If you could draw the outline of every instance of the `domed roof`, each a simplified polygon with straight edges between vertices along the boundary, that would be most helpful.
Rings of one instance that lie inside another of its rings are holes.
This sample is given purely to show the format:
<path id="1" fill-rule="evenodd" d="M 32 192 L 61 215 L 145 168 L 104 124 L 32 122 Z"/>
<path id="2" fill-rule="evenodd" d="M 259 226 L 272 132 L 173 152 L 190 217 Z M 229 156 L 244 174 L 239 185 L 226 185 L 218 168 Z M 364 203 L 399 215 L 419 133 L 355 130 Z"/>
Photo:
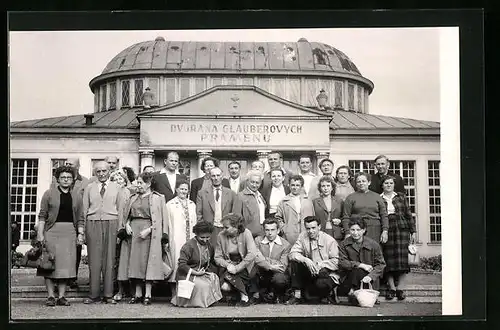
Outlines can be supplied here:
<path id="1" fill-rule="evenodd" d="M 316 42 L 310 42 L 303 38 L 296 42 L 209 42 L 187 41 L 172 41 L 166 40 L 162 37 L 157 37 L 156 39 L 135 44 L 122 51 L 111 60 L 102 72 L 102 75 L 118 74 L 133 70 L 173 71 L 178 72 L 202 70 L 233 71 L 260 71 L 264 73 L 268 71 L 285 71 L 290 74 L 290 71 L 317 72 L 321 74 L 340 73 L 362 76 L 360 72 L 354 63 L 341 51 L 327 44 Z"/>

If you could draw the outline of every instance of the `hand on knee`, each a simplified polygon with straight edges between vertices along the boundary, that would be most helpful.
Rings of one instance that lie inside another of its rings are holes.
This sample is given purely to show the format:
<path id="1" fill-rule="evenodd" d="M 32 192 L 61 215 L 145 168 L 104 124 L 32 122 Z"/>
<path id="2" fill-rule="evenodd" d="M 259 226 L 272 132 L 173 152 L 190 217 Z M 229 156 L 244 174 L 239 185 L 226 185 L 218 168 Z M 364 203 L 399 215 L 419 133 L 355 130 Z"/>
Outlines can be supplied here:
<path id="1" fill-rule="evenodd" d="M 221 287 L 221 290 L 225 292 L 230 292 L 231 290 L 231 286 L 226 282 L 224 282 Z"/>

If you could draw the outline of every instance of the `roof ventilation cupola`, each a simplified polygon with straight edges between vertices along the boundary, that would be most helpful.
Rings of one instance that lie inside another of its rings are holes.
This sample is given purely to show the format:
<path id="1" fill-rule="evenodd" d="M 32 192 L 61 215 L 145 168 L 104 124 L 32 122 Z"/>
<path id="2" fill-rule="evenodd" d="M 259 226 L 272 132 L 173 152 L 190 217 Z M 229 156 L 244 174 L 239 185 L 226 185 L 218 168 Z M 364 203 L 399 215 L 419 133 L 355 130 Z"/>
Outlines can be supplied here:
<path id="1" fill-rule="evenodd" d="M 85 125 L 88 126 L 90 126 L 94 124 L 93 121 L 94 115 L 92 114 L 84 114 L 85 121 Z"/>
<path id="2" fill-rule="evenodd" d="M 157 41 L 165 41 L 164 37 L 160 36 L 159 36 L 154 40 Z"/>

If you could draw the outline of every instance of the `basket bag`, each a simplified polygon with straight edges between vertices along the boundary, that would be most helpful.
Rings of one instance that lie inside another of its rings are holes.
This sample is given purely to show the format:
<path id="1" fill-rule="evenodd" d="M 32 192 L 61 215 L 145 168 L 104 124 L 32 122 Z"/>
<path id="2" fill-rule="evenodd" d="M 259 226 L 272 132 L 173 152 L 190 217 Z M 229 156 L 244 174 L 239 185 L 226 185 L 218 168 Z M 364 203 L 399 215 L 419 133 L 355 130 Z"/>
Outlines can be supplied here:
<path id="1" fill-rule="evenodd" d="M 419 264 L 419 255 L 417 246 L 413 244 L 410 244 L 408 247 L 408 264 L 411 266 L 418 266 Z"/>
<path id="2" fill-rule="evenodd" d="M 361 285 L 359 290 L 354 291 L 354 293 L 353 293 L 356 298 L 358 302 L 360 307 L 366 307 L 370 308 L 373 307 L 380 293 L 379 291 L 375 290 L 373 290 L 371 282 L 368 283 L 368 289 L 364 289 L 363 286 L 364 282 L 361 282 Z"/>
<path id="3" fill-rule="evenodd" d="M 178 281 L 177 292 L 177 296 L 181 298 L 190 299 L 195 285 L 194 281 L 195 277 L 193 274 L 193 280 L 191 281 L 189 280 L 192 272 L 192 268 L 190 268 L 187 274 L 187 276 L 185 280 L 180 280 Z"/>

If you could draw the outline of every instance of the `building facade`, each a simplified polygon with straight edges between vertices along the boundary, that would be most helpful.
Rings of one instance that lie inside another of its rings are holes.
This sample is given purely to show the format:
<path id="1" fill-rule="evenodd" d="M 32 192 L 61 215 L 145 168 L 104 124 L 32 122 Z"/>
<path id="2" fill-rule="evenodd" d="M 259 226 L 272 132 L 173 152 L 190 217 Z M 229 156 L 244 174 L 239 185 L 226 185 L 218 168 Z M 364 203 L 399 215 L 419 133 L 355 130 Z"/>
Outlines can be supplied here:
<path id="1" fill-rule="evenodd" d="M 319 172 L 317 165 L 322 158 L 328 157 L 338 166 L 347 164 L 357 171 L 374 172 L 372 161 L 379 154 L 386 154 L 391 159 L 391 170 L 403 176 L 413 215 L 416 217 L 421 256 L 441 254 L 440 185 L 440 123 L 369 114 L 369 97 L 375 86 L 370 80 L 362 76 L 355 64 L 342 52 L 328 45 L 301 39 L 296 42 L 273 43 L 259 42 L 175 42 L 160 38 L 132 45 L 113 58 L 100 75 L 91 80 L 89 85 L 94 95 L 94 111 L 90 114 L 31 120 L 11 123 L 11 217 L 21 223 L 22 239 L 26 240 L 35 224 L 42 194 L 50 185 L 53 170 L 67 157 L 79 157 L 81 164 L 80 173 L 90 177 L 93 164 L 109 155 L 118 156 L 120 166 L 131 166 L 138 171 L 148 164 L 160 168 L 168 151 L 176 150 L 181 157 L 180 171 L 193 179 L 202 175 L 200 168 L 201 159 L 209 155 L 221 159 L 221 168 L 227 172 L 227 164 L 233 160 L 240 160 L 244 174 L 254 159 L 262 159 L 267 167 L 267 154 L 272 150 L 280 151 L 284 157 L 284 167 L 298 172 L 298 156 L 305 153 L 312 156 L 315 173 Z"/>

